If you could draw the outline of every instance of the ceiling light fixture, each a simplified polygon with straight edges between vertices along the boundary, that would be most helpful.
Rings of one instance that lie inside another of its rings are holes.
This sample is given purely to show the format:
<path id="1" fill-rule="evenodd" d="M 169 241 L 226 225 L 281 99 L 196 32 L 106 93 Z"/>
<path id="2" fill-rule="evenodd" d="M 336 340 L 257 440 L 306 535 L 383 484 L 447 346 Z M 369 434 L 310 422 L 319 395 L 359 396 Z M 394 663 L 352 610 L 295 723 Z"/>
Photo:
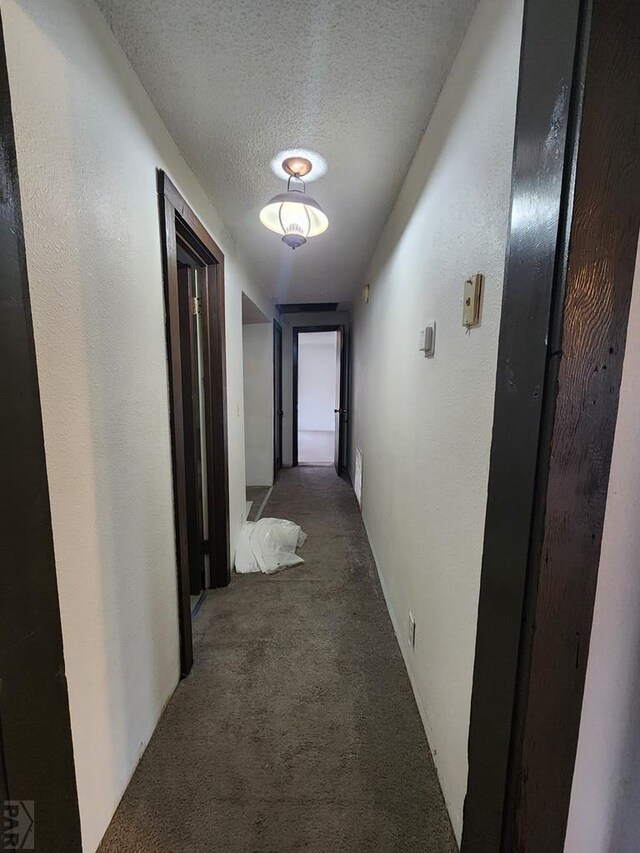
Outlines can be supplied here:
<path id="1" fill-rule="evenodd" d="M 287 191 L 274 196 L 260 212 L 260 220 L 269 230 L 282 235 L 282 241 L 293 249 L 305 244 L 308 238 L 322 234 L 328 227 L 328 218 L 317 201 L 306 194 L 303 177 L 309 174 L 312 169 L 312 164 L 308 159 L 301 157 L 289 157 L 283 161 L 282 166 L 288 176 Z"/>

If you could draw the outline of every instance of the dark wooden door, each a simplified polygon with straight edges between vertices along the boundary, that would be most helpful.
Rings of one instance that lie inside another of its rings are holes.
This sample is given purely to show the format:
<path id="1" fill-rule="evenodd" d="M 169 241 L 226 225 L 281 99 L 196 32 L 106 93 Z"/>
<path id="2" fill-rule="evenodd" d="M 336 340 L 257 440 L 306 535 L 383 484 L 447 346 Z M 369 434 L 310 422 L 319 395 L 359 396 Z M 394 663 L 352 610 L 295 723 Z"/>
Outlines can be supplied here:
<path id="1" fill-rule="evenodd" d="M 203 508 L 203 476 L 200 405 L 200 379 L 195 307 L 198 303 L 196 298 L 195 271 L 192 267 L 178 262 L 178 273 L 181 359 L 184 406 L 183 411 L 185 445 L 185 472 L 187 487 L 187 507 L 189 586 L 191 595 L 198 595 L 205 586 L 205 566 Z"/>
<path id="2" fill-rule="evenodd" d="M 573 782 L 620 385 L 640 223 L 640 123 L 638 118 L 640 11 L 635 0 L 540 0 L 525 4 L 512 182 L 512 207 L 504 285 L 469 735 L 469 777 L 463 821 L 462 853 L 552 853 L 563 850 Z"/>
<path id="3" fill-rule="evenodd" d="M 273 347 L 274 369 L 274 480 L 282 465 L 282 426 L 283 418 L 282 387 L 282 330 L 280 324 L 274 321 L 274 334 Z"/>
<path id="4" fill-rule="evenodd" d="M 337 337 L 336 350 L 336 400 L 334 412 L 335 416 L 334 453 L 334 466 L 339 474 L 346 466 L 347 428 L 347 394 L 346 371 L 346 336 L 344 326 L 339 326 L 336 332 Z"/>
<path id="5" fill-rule="evenodd" d="M 2 740 L 2 719 L 0 715 L 0 802 L 4 803 L 9 800 L 9 793 L 4 756 L 4 750 Z"/>

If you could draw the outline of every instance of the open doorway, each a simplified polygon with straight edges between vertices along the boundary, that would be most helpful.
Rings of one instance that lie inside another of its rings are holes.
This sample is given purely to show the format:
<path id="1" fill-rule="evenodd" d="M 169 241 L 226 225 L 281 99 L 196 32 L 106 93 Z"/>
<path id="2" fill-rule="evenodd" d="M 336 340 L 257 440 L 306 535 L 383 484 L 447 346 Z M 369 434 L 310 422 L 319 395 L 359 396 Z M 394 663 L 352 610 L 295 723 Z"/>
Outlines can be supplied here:
<path id="1" fill-rule="evenodd" d="M 336 372 L 337 331 L 323 331 L 301 333 L 298 338 L 298 463 L 302 465 L 332 465 L 334 460 L 335 432 L 335 404 L 339 377 Z"/>
<path id="2" fill-rule="evenodd" d="M 293 329 L 293 465 L 334 465 L 339 474 L 345 467 L 347 410 L 346 405 L 346 376 L 345 331 L 343 326 L 307 326 Z"/>
<path id="3" fill-rule="evenodd" d="M 193 662 L 192 619 L 207 588 L 227 586 L 230 579 L 228 461 L 227 453 L 224 282 L 224 255 L 165 173 L 158 170 L 158 183 L 162 240 L 171 415 L 172 453 L 178 575 L 181 663 L 181 675 L 188 675 Z"/>
<path id="4" fill-rule="evenodd" d="M 245 519 L 253 521 L 258 518 L 273 484 L 274 472 L 274 338 L 273 325 L 267 317 L 249 297 L 242 293 L 244 425 L 245 429 L 245 470 L 246 498 Z"/>

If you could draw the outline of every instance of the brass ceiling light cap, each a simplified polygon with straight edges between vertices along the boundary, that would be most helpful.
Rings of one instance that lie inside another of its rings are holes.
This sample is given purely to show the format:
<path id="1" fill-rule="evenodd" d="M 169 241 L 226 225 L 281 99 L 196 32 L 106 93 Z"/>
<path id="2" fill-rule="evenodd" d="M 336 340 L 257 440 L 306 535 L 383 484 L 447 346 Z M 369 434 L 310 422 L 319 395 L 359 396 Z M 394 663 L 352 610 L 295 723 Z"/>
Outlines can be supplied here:
<path id="1" fill-rule="evenodd" d="M 303 177 L 310 173 L 312 169 L 312 162 L 306 158 L 294 156 L 285 159 L 282 163 L 282 166 L 285 172 L 291 176 L 299 177 Z"/>

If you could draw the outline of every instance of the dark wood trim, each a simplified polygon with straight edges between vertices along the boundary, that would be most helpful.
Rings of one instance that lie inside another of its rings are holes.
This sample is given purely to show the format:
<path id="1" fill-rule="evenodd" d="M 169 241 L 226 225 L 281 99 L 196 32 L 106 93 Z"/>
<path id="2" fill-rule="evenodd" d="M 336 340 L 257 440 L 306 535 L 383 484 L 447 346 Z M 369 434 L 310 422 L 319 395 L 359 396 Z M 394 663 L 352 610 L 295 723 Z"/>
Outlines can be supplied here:
<path id="1" fill-rule="evenodd" d="M 549 446 L 541 452 L 545 473 L 537 507 L 537 520 L 530 558 L 530 572 L 519 671 L 520 700 L 513 728 L 517 734 L 512 747 L 512 775 L 513 807 L 507 837 L 508 848 L 527 853 L 563 850 L 578 740 L 607 495 L 640 224 L 640 9 L 634 0 L 593 0 L 588 38 L 588 49 L 562 311 L 556 318 L 548 387 L 554 398 Z"/>
<path id="2" fill-rule="evenodd" d="M 275 307 L 280 314 L 295 313 L 314 313 L 337 312 L 339 303 L 287 303 L 285 304 L 277 304 Z"/>
<path id="3" fill-rule="evenodd" d="M 165 172 L 159 169 L 159 179 L 162 183 L 162 194 L 167 198 L 182 221 L 187 227 L 188 235 L 194 235 L 200 242 L 205 251 L 209 256 L 211 263 L 224 264 L 224 254 L 217 244 Z"/>
<path id="4" fill-rule="evenodd" d="M 299 347 L 297 330 L 293 328 L 292 333 L 292 467 L 298 467 L 298 391 L 299 369 L 298 363 L 299 351 Z"/>
<path id="5" fill-rule="evenodd" d="M 216 264 L 206 267 L 206 286 L 203 293 L 203 314 L 206 319 L 205 328 L 204 353 L 205 369 L 209 366 L 209 382 L 205 382 L 205 395 L 207 434 L 207 448 L 213 450 L 207 454 L 209 490 L 209 531 L 211 577 L 210 586 L 215 589 L 227 586 L 231 579 L 231 567 L 229 521 L 229 495 L 227 417 L 225 317 L 224 282 L 224 262 L 222 258 Z"/>
<path id="6" fill-rule="evenodd" d="M 515 133 L 511 209 L 503 295 L 483 553 L 469 735 L 469 773 L 463 825 L 462 853 L 496 853 L 503 850 L 503 831 L 522 620 L 543 413 L 543 400 L 550 350 L 547 345 L 552 319 L 552 302 L 562 290 L 562 256 L 558 254 L 570 187 L 574 145 L 571 134 L 570 108 L 579 96 L 581 82 L 575 78 L 580 14 L 580 0 L 529 0 L 525 3 Z"/>
<path id="7" fill-rule="evenodd" d="M 274 388 L 273 401 L 274 457 L 274 481 L 282 465 L 282 452 L 283 442 L 282 438 L 283 428 L 283 395 L 282 382 L 283 368 L 282 345 L 282 326 L 274 319 L 273 324 L 273 360 Z M 280 342 L 276 347 L 276 340 Z"/>
<path id="8" fill-rule="evenodd" d="M 37 849 L 81 851 L 81 836 L 55 562 L 41 412 L 10 97 L 3 35 L 0 23 L 0 397 L 2 404 L 0 412 L 0 731 L 0 797 L 35 802 Z"/>
<path id="9" fill-rule="evenodd" d="M 8 775 L 5 760 L 5 754 L 3 742 L 2 727 L 2 720 L 0 715 L 0 803 L 4 803 L 10 799 L 9 792 Z"/>
<path id="10" fill-rule="evenodd" d="M 340 405 L 341 412 L 338 418 L 340 433 L 338 437 L 338 445 L 339 457 L 336 469 L 339 475 L 348 470 L 349 462 L 349 448 L 350 414 L 349 410 L 350 388 L 350 328 L 343 324 L 340 345 Z"/>
<path id="11" fill-rule="evenodd" d="M 525 10 L 515 141 L 511 215 L 502 313 L 469 740 L 469 776 L 462 841 L 462 853 L 562 853 L 575 758 L 595 588 L 639 220 L 637 91 L 640 85 L 637 60 L 638 8 L 629 0 L 592 3 L 575 1 L 527 0 Z"/>
<path id="12" fill-rule="evenodd" d="M 189 577 L 191 595 L 199 595 L 204 587 L 204 579 L 205 556 L 203 547 L 204 535 L 203 513 L 199 477 L 199 470 L 201 451 L 199 438 L 200 420 L 200 402 L 198 393 L 186 399 L 183 409 L 184 428 L 186 495 L 187 499 L 186 516 L 188 531 Z M 196 317 L 192 311 L 195 297 L 195 278 L 187 265 L 183 266 L 178 262 L 178 296 L 180 315 L 180 333 L 182 381 L 182 388 L 198 388 L 197 339 Z"/>
<path id="13" fill-rule="evenodd" d="M 296 326 L 292 327 L 292 443 L 292 467 L 298 466 L 298 383 L 299 371 L 298 364 L 299 350 L 298 337 L 300 333 L 338 331 L 345 328 L 345 324 L 335 324 L 331 325 L 310 325 Z"/>
<path id="14" fill-rule="evenodd" d="M 211 587 L 226 586 L 230 580 L 229 498 L 227 440 L 225 327 L 224 294 L 224 256 L 205 228 L 165 173 L 158 170 L 158 185 L 167 325 L 166 329 L 169 367 L 175 517 L 176 529 L 181 650 L 181 671 L 184 676 L 191 670 L 193 657 L 189 572 L 187 474 L 185 461 L 187 449 L 184 425 L 184 402 L 182 387 L 182 358 L 180 342 L 180 317 L 178 291 L 177 238 L 202 260 L 204 270 L 202 300 L 205 376 L 205 421 L 206 429 Z"/>
<path id="15" fill-rule="evenodd" d="M 182 386 L 182 362 L 179 335 L 179 316 L 177 250 L 175 223 L 175 208 L 162 191 L 159 198 L 162 239 L 163 271 L 165 299 L 167 348 L 169 361 L 169 373 L 175 525 L 176 529 L 176 554 L 178 570 L 178 595 L 181 660 L 181 673 L 184 677 L 189 673 L 193 664 L 193 652 L 189 574 L 188 524 L 187 511 L 188 507 L 185 440 L 183 412 L 184 404 Z M 159 173 L 159 192 L 161 187 L 162 173 Z"/>

